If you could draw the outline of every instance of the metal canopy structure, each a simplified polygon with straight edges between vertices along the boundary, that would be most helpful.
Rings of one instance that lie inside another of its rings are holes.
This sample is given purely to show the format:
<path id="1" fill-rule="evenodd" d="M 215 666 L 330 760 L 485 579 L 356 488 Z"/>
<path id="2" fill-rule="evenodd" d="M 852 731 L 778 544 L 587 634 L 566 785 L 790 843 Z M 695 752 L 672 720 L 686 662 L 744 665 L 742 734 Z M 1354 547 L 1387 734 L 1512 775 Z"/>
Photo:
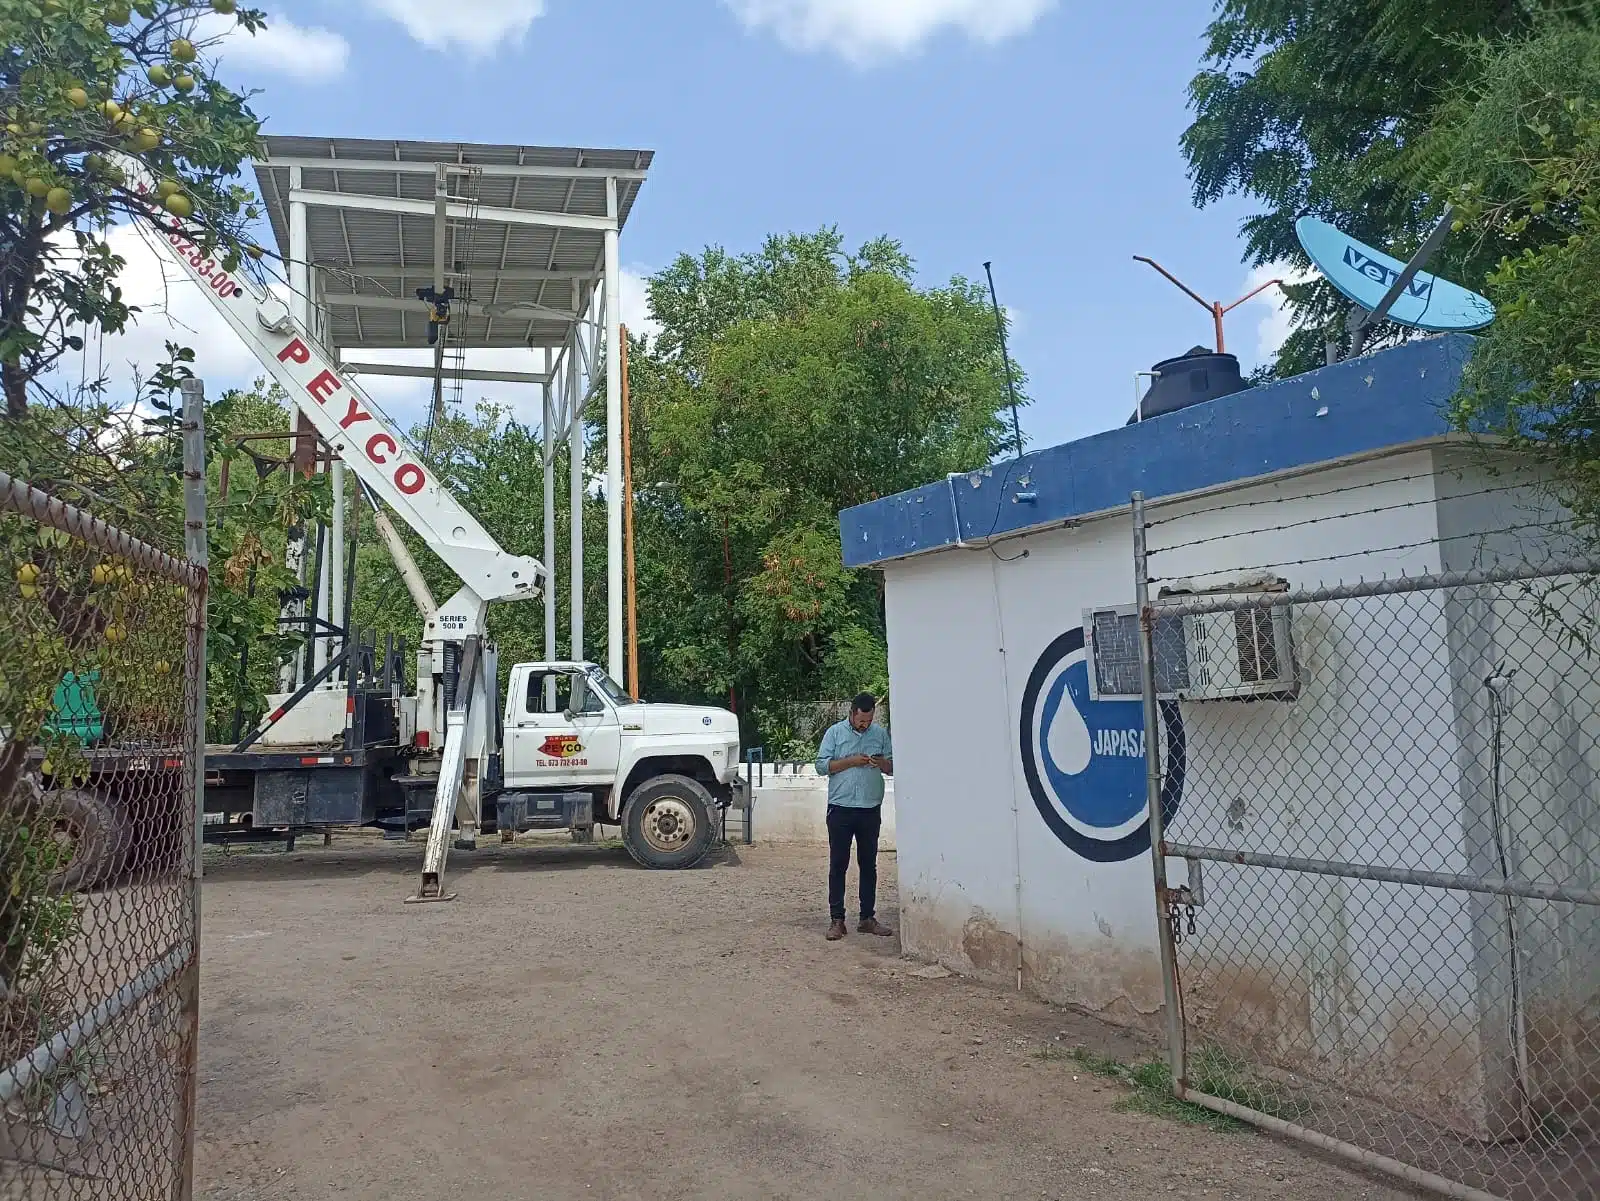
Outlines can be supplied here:
<path id="1" fill-rule="evenodd" d="M 582 596 L 583 414 L 587 400 L 604 385 L 608 431 L 620 429 L 619 239 L 653 159 L 652 151 L 273 136 L 255 167 L 259 188 L 289 279 L 292 307 L 299 324 L 354 373 L 432 379 L 438 408 L 469 379 L 542 387 L 545 473 L 546 656 L 556 659 L 554 473 L 558 446 L 568 442 L 573 523 L 570 584 L 575 598 Z M 622 675 L 622 471 L 619 438 L 607 445 L 608 559 L 608 666 L 614 678 Z M 342 571 L 321 572 L 317 614 L 341 624 L 344 608 Z M 351 353 L 428 349 L 435 330 L 433 367 L 352 358 Z M 469 366 L 469 351 L 528 349 L 528 366 L 510 368 L 499 354 L 493 371 Z M 331 562 L 343 563 L 343 484 L 336 478 Z M 570 659 L 584 658 L 582 600 L 572 605 Z M 448 321 L 435 301 L 449 290 Z M 318 643 L 318 665 L 335 648 Z"/>

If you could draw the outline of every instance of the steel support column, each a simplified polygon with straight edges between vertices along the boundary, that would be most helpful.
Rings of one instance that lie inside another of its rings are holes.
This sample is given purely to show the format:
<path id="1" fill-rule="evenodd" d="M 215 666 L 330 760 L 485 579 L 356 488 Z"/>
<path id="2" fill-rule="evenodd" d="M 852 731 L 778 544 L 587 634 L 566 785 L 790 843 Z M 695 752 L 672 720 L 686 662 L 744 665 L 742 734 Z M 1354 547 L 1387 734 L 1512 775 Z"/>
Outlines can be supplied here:
<path id="1" fill-rule="evenodd" d="M 570 580 L 571 603 L 570 620 L 570 655 L 572 660 L 581 661 L 584 656 L 584 531 L 583 524 L 584 504 L 584 462 L 585 444 L 577 349 L 582 333 L 575 328 L 567 355 L 566 386 L 566 406 L 570 422 L 568 441 L 570 474 L 571 525 L 570 548 L 571 557 Z M 573 289 L 576 294 L 580 289 L 580 285 L 574 282 Z"/>
<path id="2" fill-rule="evenodd" d="M 310 298 L 308 212 L 305 204 L 291 202 L 289 209 L 290 218 L 288 271 L 290 288 L 289 304 L 292 317 L 302 330 L 310 332 Z M 300 536 L 288 538 L 284 563 L 288 572 L 303 584 L 306 571 L 306 547 L 305 528 L 302 524 Z M 298 653 L 280 669 L 279 686 L 281 692 L 292 692 L 305 681 L 305 656 Z M 280 616 L 291 620 L 306 615 L 305 601 L 291 601 L 281 607 Z M 303 171 L 299 168 L 291 168 L 291 190 L 301 186 Z M 291 425 L 298 425 L 294 406 L 291 400 Z"/>
<path id="3" fill-rule="evenodd" d="M 617 226 L 618 208 L 617 183 L 614 177 L 607 180 L 607 212 L 612 224 L 605 232 L 605 343 L 606 400 L 607 596 L 607 667 L 613 679 L 622 679 L 624 669 L 623 616 L 623 499 L 621 374 L 620 351 L 620 270 Z"/>
<path id="4" fill-rule="evenodd" d="M 552 368 L 552 355 L 547 347 L 544 352 L 544 373 L 546 380 L 542 387 L 543 481 L 543 560 L 547 571 L 544 600 L 544 656 L 547 661 L 556 661 L 558 579 L 556 561 L 555 468 L 556 441 L 554 428 L 555 416 L 552 387 L 549 381 Z"/>

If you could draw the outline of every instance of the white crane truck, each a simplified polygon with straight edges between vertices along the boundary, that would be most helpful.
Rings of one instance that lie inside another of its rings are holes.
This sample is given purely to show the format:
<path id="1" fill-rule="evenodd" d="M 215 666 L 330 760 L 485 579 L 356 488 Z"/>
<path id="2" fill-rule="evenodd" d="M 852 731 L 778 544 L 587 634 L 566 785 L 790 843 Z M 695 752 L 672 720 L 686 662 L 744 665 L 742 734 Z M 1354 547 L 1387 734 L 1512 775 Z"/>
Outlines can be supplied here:
<path id="1" fill-rule="evenodd" d="M 272 712 L 243 743 L 207 748 L 207 814 L 247 814 L 258 832 L 378 825 L 396 833 L 426 825 L 429 831 L 417 900 L 450 899 L 442 886 L 449 847 L 473 848 L 480 832 L 570 829 L 577 840 L 588 840 L 596 824 L 616 824 L 633 859 L 650 868 L 689 868 L 706 855 L 726 808 L 748 806 L 736 715 L 717 708 L 640 703 L 592 662 L 525 663 L 512 667 L 504 706 L 499 705 L 497 650 L 486 634 L 489 604 L 538 596 L 547 573 L 538 560 L 507 553 L 441 483 L 400 430 L 294 319 L 284 301 L 201 251 L 178 225 L 151 212 L 152 241 L 188 275 L 357 479 L 376 514 L 376 524 L 424 619 L 412 693 L 405 690 L 405 655 L 345 630 L 343 649 L 295 693 L 271 698 Z M 159 775 L 180 766 L 148 748 L 131 757 L 112 739 L 88 750 L 89 780 L 74 792 L 69 811 L 84 812 L 83 855 L 73 874 L 82 887 L 115 874 L 121 857 L 115 781 L 129 771 Z M 384 506 L 412 528 L 463 582 L 443 605 L 435 601 Z"/>

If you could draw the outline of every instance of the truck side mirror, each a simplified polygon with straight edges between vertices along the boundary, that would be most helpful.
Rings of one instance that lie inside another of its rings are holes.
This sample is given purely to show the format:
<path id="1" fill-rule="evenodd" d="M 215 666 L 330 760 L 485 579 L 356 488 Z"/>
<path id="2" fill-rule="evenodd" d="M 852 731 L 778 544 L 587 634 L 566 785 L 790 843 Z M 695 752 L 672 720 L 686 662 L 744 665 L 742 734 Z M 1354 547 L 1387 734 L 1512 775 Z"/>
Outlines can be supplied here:
<path id="1" fill-rule="evenodd" d="M 574 721 L 576 716 L 585 713 L 588 707 L 588 688 L 587 681 L 584 676 L 575 674 L 570 677 L 570 692 L 567 711 L 564 715 L 567 721 Z"/>

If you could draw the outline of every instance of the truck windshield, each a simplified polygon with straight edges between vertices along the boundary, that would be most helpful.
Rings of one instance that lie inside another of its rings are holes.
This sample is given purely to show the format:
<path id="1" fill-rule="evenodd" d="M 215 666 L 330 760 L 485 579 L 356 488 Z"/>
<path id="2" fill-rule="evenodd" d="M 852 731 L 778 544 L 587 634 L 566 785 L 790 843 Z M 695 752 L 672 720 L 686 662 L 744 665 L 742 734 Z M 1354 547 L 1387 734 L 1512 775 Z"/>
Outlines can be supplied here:
<path id="1" fill-rule="evenodd" d="M 615 704 L 624 705 L 639 703 L 629 694 L 604 671 L 598 667 L 591 667 L 588 673 L 589 679 L 596 689 L 604 694 Z"/>

